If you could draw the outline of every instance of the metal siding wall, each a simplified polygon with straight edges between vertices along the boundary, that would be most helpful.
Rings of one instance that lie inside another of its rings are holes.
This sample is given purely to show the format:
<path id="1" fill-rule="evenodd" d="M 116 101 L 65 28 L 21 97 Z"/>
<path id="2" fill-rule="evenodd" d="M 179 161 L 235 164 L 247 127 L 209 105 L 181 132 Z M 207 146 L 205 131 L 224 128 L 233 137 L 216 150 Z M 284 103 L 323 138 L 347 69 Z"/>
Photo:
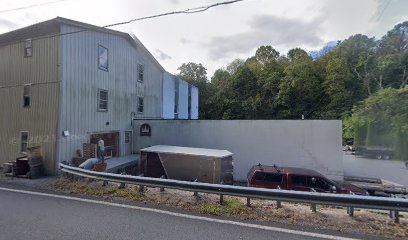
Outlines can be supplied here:
<path id="1" fill-rule="evenodd" d="M 166 72 L 163 77 L 163 113 L 162 118 L 167 119 L 174 119 L 174 107 L 175 89 L 174 76 Z"/>
<path id="2" fill-rule="evenodd" d="M 123 131 L 131 130 L 131 112 L 137 112 L 137 67 L 139 63 L 144 65 L 145 73 L 144 86 L 144 114 L 137 116 L 143 118 L 160 118 L 162 109 L 162 72 L 148 57 L 141 47 L 135 48 L 124 37 L 95 31 L 88 31 L 77 34 L 62 36 L 63 71 L 62 76 L 63 81 L 62 118 L 60 130 L 68 130 L 71 135 L 66 138 L 62 138 L 60 142 L 59 161 L 69 161 L 74 156 L 77 149 L 82 149 L 82 143 L 89 142 L 89 133 L 97 132 L 120 131 L 120 139 L 119 152 L 123 155 Z M 108 49 L 109 72 L 100 70 L 97 65 L 99 44 Z M 97 88 L 108 90 L 108 112 L 97 112 Z M 62 25 L 62 33 L 79 30 L 79 28 L 67 25 Z"/>
<path id="3" fill-rule="evenodd" d="M 21 156 L 20 149 L 20 131 L 29 131 L 29 146 L 41 146 L 47 174 L 54 174 L 55 167 L 55 144 L 57 124 L 59 91 L 58 56 L 59 38 L 49 38 L 33 41 L 33 56 L 29 58 L 24 58 L 24 43 L 19 43 L 6 46 L 0 47 L 0 107 L 1 111 L 0 118 L 0 151 L 1 153 L 0 164 L 9 161 L 13 161 L 17 157 Z M 32 83 L 31 90 L 31 106 L 28 108 L 23 108 L 23 85 Z"/>
<path id="4" fill-rule="evenodd" d="M 199 108 L 198 103 L 199 92 L 197 87 L 193 86 L 191 86 L 191 119 L 199 119 L 198 106 Z"/>
<path id="5" fill-rule="evenodd" d="M 180 82 L 179 87 L 179 119 L 188 119 L 188 84 L 186 81 L 179 79 Z"/>
<path id="6" fill-rule="evenodd" d="M 168 145 L 205 148 L 224 149 L 232 152 L 234 161 L 234 180 L 244 181 L 250 168 L 259 163 L 266 165 L 274 165 L 292 167 L 302 167 L 316 170 L 329 177 L 338 180 L 343 178 L 342 126 L 341 121 L 335 120 L 151 120 L 143 121 L 134 121 L 135 139 L 134 149 L 138 151 L 146 146 L 161 145 Z M 147 123 L 152 127 L 152 137 L 141 137 L 137 131 L 143 123 Z"/>

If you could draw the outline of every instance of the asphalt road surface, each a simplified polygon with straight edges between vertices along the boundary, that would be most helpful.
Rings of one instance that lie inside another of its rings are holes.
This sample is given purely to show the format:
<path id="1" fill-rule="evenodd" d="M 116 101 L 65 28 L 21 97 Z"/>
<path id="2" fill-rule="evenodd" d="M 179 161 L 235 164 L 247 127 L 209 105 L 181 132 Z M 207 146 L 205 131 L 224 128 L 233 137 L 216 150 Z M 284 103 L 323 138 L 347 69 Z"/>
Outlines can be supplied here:
<path id="1" fill-rule="evenodd" d="M 67 196 L 5 188 L 0 187 L 0 239 L 11 239 L 15 240 L 26 239 L 36 240 L 57 239 L 99 239 L 196 239 L 226 240 L 249 239 L 332 239 L 352 239 L 320 232 L 316 233 L 271 226 L 253 224 L 222 219 L 218 219 L 137 206 Z"/>
<path id="2" fill-rule="evenodd" d="M 344 174 L 347 176 L 358 176 L 363 177 L 382 178 L 408 187 L 408 170 L 405 165 L 403 161 L 388 160 L 384 160 L 370 159 L 359 157 L 352 155 L 344 154 L 343 160 Z"/>

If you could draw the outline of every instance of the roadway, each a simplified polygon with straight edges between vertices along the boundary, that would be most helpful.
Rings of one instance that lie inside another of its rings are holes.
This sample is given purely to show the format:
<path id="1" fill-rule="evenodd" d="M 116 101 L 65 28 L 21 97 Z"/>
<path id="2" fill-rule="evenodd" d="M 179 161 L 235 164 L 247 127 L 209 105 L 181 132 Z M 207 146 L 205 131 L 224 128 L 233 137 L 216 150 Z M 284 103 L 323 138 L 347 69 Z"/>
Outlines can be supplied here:
<path id="1" fill-rule="evenodd" d="M 344 174 L 347 176 L 372 177 L 373 178 L 382 178 L 408 187 L 408 170 L 403 161 L 389 160 L 385 160 L 369 159 L 355 156 L 355 155 L 344 154 L 343 161 Z"/>
<path id="2" fill-rule="evenodd" d="M 129 205 L 69 196 L 10 189 L 0 187 L 0 239 L 12 239 L 16 240 L 23 239 L 39 240 L 56 239 L 133 239 L 220 239 L 224 240 L 255 239 L 349 239 L 333 235 L 329 232 L 320 231 L 316 232 L 304 231 L 290 227 L 267 225 L 259 225 L 254 223 L 234 221 L 226 219 L 205 217 L 178 212 L 149 208 L 143 206 Z"/>

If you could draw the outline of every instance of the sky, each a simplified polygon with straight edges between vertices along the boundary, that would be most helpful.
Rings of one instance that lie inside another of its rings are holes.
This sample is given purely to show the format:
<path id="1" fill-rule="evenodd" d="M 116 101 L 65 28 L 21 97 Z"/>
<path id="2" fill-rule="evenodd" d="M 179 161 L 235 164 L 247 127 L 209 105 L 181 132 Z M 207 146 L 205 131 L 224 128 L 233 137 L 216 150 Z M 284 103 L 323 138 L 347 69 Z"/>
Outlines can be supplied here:
<path id="1" fill-rule="evenodd" d="M 300 47 L 308 51 L 321 49 L 328 41 L 343 40 L 354 34 L 360 33 L 380 38 L 395 25 L 408 20 L 408 0 L 246 0 L 232 4 L 217 7 L 201 13 L 193 14 L 174 15 L 135 22 L 113 28 L 117 30 L 135 34 L 168 72 L 177 74 L 180 64 L 189 62 L 202 63 L 207 69 L 210 78 L 214 71 L 227 65 L 235 59 L 245 59 L 255 54 L 256 49 L 262 45 L 270 45 L 283 54 L 295 47 Z M 214 4 L 226 0 L 0 0 L 0 34 L 59 16 L 100 26 L 152 15 Z"/>

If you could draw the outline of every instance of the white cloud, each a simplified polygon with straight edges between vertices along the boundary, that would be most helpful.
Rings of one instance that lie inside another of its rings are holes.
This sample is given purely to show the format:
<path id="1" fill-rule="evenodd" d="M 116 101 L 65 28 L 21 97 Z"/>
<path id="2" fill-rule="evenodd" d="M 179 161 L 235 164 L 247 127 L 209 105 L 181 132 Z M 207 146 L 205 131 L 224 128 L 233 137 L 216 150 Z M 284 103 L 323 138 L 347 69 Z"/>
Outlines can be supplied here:
<path id="1" fill-rule="evenodd" d="M 209 76 L 218 68 L 226 65 L 235 58 L 246 58 L 254 54 L 257 47 L 262 44 L 270 44 L 284 54 L 288 49 L 299 46 L 308 49 L 317 49 L 326 42 L 333 40 L 342 40 L 353 34 L 359 33 L 380 36 L 400 21 L 407 19 L 408 0 L 392 0 L 379 21 L 378 14 L 388 0 L 299 0 L 293 1 L 271 0 L 248 0 L 230 5 L 214 8 L 202 13 L 185 15 L 176 15 L 141 21 L 114 28 L 121 31 L 134 32 L 137 36 L 158 59 L 167 70 L 174 73 L 183 62 L 199 62 L 208 68 Z M 0 31 L 4 32 L 59 16 L 94 24 L 99 26 L 145 16 L 211 4 L 223 0 L 171 0 L 167 1 L 159 0 L 115 0 L 68 0 L 59 3 L 23 10 L 0 14 Z M 2 5 L 8 9 L 44 2 L 41 0 L 2 0 Z M 160 49 L 165 55 L 161 55 L 156 49 Z"/>

